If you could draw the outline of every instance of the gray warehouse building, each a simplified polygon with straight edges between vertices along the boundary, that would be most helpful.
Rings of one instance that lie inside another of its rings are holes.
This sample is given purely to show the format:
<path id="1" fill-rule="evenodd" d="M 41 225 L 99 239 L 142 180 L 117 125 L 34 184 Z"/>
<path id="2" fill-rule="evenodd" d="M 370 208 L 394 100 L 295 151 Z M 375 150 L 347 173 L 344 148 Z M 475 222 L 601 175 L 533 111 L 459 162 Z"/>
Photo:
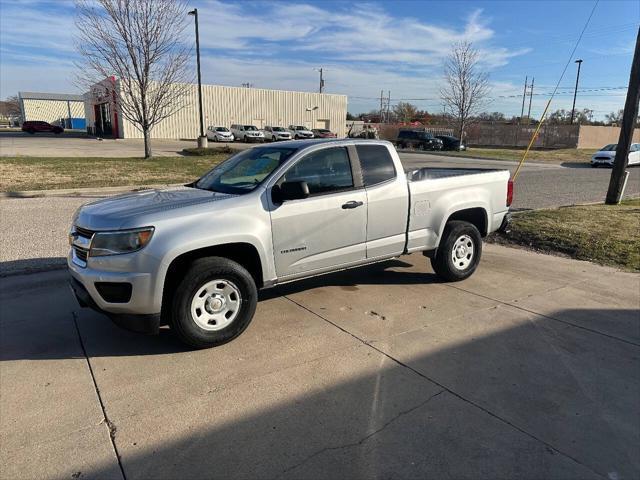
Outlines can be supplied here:
<path id="1" fill-rule="evenodd" d="M 202 85 L 205 126 L 224 126 L 228 127 L 232 124 L 250 124 L 260 128 L 268 125 L 286 127 L 291 124 L 304 125 L 310 128 L 328 128 L 341 137 L 346 136 L 345 123 L 347 108 L 347 97 L 343 95 L 210 85 Z M 118 103 L 119 80 L 111 78 L 93 86 L 85 96 L 85 112 L 88 130 L 106 137 L 123 138 L 142 138 L 142 133 L 129 121 L 123 115 Z M 189 85 L 185 96 L 180 100 L 182 107 L 176 114 L 156 125 L 151 133 L 152 138 L 195 139 L 199 134 L 199 125 L 197 85 Z"/>
<path id="2" fill-rule="evenodd" d="M 18 94 L 21 111 L 22 121 L 45 121 L 49 123 L 62 126 L 66 128 L 85 129 L 85 99 L 83 95 L 52 93 L 26 92 L 19 92 Z"/>

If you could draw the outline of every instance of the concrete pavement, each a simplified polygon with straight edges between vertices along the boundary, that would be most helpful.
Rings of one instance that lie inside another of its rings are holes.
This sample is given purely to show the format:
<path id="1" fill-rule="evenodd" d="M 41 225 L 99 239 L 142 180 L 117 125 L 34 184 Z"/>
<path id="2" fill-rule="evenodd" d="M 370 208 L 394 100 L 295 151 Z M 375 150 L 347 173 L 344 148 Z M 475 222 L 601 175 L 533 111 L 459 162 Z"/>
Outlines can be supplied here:
<path id="1" fill-rule="evenodd" d="M 1 478 L 266 478 L 600 478 L 619 479 L 640 477 L 640 423 L 637 400 L 640 396 L 640 276 L 581 262 L 488 244 L 479 270 L 469 280 L 454 284 L 439 283 L 421 255 L 297 283 L 262 292 L 255 320 L 241 337 L 221 348 L 186 351 L 165 330 L 157 338 L 122 331 L 98 314 L 76 307 L 60 272 L 0 278 Z"/>

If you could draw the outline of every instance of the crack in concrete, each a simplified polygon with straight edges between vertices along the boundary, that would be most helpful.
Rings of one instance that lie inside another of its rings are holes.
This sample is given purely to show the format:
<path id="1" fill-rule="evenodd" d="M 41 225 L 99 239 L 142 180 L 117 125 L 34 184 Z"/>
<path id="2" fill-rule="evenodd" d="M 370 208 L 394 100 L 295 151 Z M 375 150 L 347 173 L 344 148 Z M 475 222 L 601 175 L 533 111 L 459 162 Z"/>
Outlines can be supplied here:
<path id="1" fill-rule="evenodd" d="M 108 429 L 111 446 L 116 457 L 119 468 L 123 479 L 126 480 L 126 477 L 120 455 L 115 442 L 115 438 L 117 429 L 116 425 L 109 419 L 106 410 L 95 376 L 91 363 L 84 344 L 78 324 L 76 311 L 72 311 L 71 314 L 80 345 L 87 364 L 97 398 L 102 412 L 103 418 L 102 422 L 105 423 Z"/>
<path id="2" fill-rule="evenodd" d="M 450 388 L 389 354 L 344 328 L 314 311 L 286 296 L 284 296 L 287 300 L 332 325 L 336 328 L 349 335 L 381 354 L 400 366 L 411 371 L 420 377 L 441 388 L 460 400 L 473 406 L 488 415 L 516 430 L 543 445 L 550 451 L 555 452 L 571 460 L 575 463 L 587 469 L 596 475 L 603 478 L 607 478 L 607 475 L 582 462 L 568 453 L 563 451 L 546 441 L 512 422 L 508 419 L 504 418 L 478 403 L 456 392 Z M 473 295 L 483 296 L 478 294 Z"/>
<path id="3" fill-rule="evenodd" d="M 379 428 L 368 434 L 356 441 L 340 445 L 328 447 L 325 447 L 309 455 L 299 462 L 287 468 L 275 477 L 274 480 L 281 477 L 287 473 L 298 468 L 314 458 L 321 455 L 326 452 L 340 450 L 355 447 L 363 444 L 368 440 L 382 432 L 400 418 L 409 414 L 410 414 L 424 406 L 433 399 L 446 391 L 445 389 L 442 389 L 413 407 L 399 412 L 386 422 Z"/>

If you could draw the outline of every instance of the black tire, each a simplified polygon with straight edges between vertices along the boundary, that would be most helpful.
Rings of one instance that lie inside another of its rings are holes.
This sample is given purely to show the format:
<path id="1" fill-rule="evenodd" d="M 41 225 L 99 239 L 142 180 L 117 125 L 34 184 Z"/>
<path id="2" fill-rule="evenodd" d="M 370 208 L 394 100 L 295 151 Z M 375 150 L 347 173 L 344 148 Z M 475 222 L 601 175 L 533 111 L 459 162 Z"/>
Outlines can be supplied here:
<path id="1" fill-rule="evenodd" d="M 27 130 L 27 134 L 28 133 L 32 135 L 35 134 L 35 130 L 31 129 Z"/>
<path id="2" fill-rule="evenodd" d="M 207 257 L 195 260 L 187 271 L 176 289 L 172 303 L 170 323 L 171 328 L 180 341 L 191 347 L 198 348 L 206 348 L 224 344 L 239 336 L 249 325 L 254 315 L 257 304 L 257 290 L 254 279 L 248 271 L 239 264 L 229 259 L 218 257 Z M 236 286 L 240 294 L 240 307 L 237 315 L 230 324 L 219 330 L 207 330 L 198 325 L 191 312 L 191 303 L 199 289 L 212 280 L 225 280 Z"/>
<path id="3" fill-rule="evenodd" d="M 597 168 L 598 166 L 597 164 L 593 163 L 591 165 L 592 168 Z"/>
<path id="4" fill-rule="evenodd" d="M 467 278 L 473 274 L 479 263 L 482 252 L 482 238 L 480 233 L 474 225 L 468 222 L 462 221 L 451 221 L 446 224 L 438 249 L 435 256 L 431 258 L 431 264 L 436 274 L 443 279 L 450 282 L 459 281 Z M 459 265 L 468 262 L 463 268 L 455 266 L 453 258 L 454 250 L 457 241 L 467 236 L 473 248 L 470 259 L 465 260 L 463 256 Z"/>

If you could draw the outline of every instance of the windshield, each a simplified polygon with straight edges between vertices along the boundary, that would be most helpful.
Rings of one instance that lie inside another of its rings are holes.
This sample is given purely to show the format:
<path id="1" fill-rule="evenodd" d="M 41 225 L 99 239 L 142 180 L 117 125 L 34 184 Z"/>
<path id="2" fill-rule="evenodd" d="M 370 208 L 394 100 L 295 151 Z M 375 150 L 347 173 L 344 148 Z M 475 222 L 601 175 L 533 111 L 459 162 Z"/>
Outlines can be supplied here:
<path id="1" fill-rule="evenodd" d="M 615 151 L 617 146 L 617 144 L 608 144 L 599 151 Z"/>
<path id="2" fill-rule="evenodd" d="M 322 133 L 330 133 L 330 131 L 326 129 L 316 129 L 317 132 Z"/>
<path id="3" fill-rule="evenodd" d="M 251 125 L 245 125 L 244 128 L 245 131 L 255 131 L 258 129 L 255 126 Z"/>
<path id="4" fill-rule="evenodd" d="M 276 168 L 282 164 L 295 152 L 297 148 L 255 147 L 237 154 L 215 167 L 195 183 L 195 188 L 230 194 L 244 194 L 253 190 L 269 176 Z"/>
<path id="5" fill-rule="evenodd" d="M 228 132 L 229 130 L 225 127 L 216 127 L 215 130 L 219 132 Z"/>
<path id="6" fill-rule="evenodd" d="M 295 125 L 294 130 L 305 130 L 307 129 L 303 126 L 296 126 Z"/>
<path id="7" fill-rule="evenodd" d="M 273 127 L 272 130 L 278 132 L 283 132 L 284 130 L 284 128 L 282 127 Z"/>

